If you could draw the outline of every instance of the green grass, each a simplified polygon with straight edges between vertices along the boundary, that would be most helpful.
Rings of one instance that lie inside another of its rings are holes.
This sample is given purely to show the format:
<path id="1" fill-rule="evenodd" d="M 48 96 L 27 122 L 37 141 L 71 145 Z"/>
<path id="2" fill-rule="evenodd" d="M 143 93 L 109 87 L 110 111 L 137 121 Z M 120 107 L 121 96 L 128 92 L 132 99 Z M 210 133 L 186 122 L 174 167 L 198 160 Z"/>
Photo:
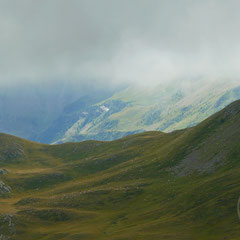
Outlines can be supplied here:
<path id="1" fill-rule="evenodd" d="M 208 81 L 203 84 L 201 81 L 190 84 L 181 88 L 181 84 L 161 85 L 153 87 L 130 87 L 116 93 L 110 98 L 99 103 L 86 110 L 88 116 L 82 118 L 73 125 L 72 128 L 60 137 L 57 142 L 81 141 L 90 139 L 101 140 L 113 140 L 130 134 L 147 131 L 157 130 L 167 132 L 182 129 L 193 126 L 204 120 L 213 114 L 222 109 L 230 103 L 240 98 L 240 88 L 238 83 L 229 81 L 227 85 L 226 82 L 219 83 Z M 98 114 L 92 109 L 103 105 L 108 106 L 109 111 Z"/>
<path id="2" fill-rule="evenodd" d="M 236 206 L 240 192 L 239 178 L 240 170 L 240 101 L 238 101 L 194 127 L 170 133 L 152 132 L 147 132 L 130 136 L 111 142 L 88 141 L 79 143 L 69 143 L 58 145 L 44 145 L 31 142 L 8 135 L 0 134 L 0 167 L 9 170 L 9 174 L 0 176 L 2 181 L 12 187 L 12 194 L 8 197 L 0 196 L 0 233 L 10 237 L 14 240 L 35 240 L 114 239 L 177 239 L 216 240 L 227 239 L 235 240 L 240 239 L 240 220 L 238 219 Z M 4 218 L 7 214 L 12 214 L 11 220 L 14 226 L 10 226 Z"/>

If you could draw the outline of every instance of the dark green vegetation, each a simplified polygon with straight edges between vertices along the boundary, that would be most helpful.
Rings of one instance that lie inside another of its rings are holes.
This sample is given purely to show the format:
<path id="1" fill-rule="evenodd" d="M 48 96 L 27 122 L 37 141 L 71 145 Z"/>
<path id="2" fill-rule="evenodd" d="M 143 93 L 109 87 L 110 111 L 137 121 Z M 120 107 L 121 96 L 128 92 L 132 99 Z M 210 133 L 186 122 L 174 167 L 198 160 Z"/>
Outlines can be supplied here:
<path id="1" fill-rule="evenodd" d="M 240 192 L 239 176 L 240 175 L 240 101 L 236 101 L 221 111 L 201 123 L 195 127 L 170 133 L 152 132 L 141 133 L 110 142 L 89 141 L 78 143 L 69 143 L 58 145 L 49 145 L 39 144 L 4 134 L 0 135 L 0 177 L 3 184 L 0 201 L 0 235 L 2 239 L 31 240 L 38 240 L 121 239 L 170 239 L 219 240 L 223 239 L 234 240 L 240 239 L 240 222 L 237 215 L 237 203 Z M 8 192 L 4 187 L 8 187 Z"/>

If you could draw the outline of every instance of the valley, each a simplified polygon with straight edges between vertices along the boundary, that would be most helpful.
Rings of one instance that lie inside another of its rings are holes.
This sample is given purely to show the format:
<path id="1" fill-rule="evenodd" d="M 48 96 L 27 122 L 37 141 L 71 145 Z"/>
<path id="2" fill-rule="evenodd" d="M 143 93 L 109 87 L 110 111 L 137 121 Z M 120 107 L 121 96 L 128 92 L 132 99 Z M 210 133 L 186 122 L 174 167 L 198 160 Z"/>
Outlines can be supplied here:
<path id="1" fill-rule="evenodd" d="M 196 126 L 167 133 L 152 131 L 136 134 L 113 141 L 88 141 L 55 145 L 40 144 L 5 134 L 0 134 L 0 182 L 0 239 L 56 240 L 93 239 L 197 239 L 218 240 L 224 239 L 235 240 L 240 239 L 239 219 L 237 213 L 237 203 L 240 192 L 239 178 L 240 168 L 240 101 L 235 101 L 224 109 L 208 118 Z"/>

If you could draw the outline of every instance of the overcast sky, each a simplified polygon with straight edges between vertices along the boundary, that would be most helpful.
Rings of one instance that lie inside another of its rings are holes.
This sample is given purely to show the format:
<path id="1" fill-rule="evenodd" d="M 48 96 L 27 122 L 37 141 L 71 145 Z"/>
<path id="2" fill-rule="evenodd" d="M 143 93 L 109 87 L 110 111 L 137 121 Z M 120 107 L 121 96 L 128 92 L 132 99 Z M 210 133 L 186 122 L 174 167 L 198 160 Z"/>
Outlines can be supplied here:
<path id="1" fill-rule="evenodd" d="M 211 79 L 240 79 L 240 12 L 240 0 L 40 0 L 0 0 L 0 84 L 30 81 L 34 82 L 45 81 L 55 81 L 61 79 L 80 82 L 97 80 L 101 83 L 144 83 L 164 82 L 175 79 L 193 79 L 200 76 Z"/>

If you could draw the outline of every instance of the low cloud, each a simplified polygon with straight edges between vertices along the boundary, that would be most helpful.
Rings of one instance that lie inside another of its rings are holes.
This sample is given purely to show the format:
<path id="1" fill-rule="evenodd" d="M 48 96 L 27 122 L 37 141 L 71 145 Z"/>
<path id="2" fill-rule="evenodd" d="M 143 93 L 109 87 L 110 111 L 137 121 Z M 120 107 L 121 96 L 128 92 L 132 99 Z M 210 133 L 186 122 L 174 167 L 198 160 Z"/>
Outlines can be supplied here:
<path id="1" fill-rule="evenodd" d="M 239 0 L 181 0 L 125 0 L 121 1 L 103 0 L 44 0 L 40 1 L 22 0 L 0 0 L 0 52 L 1 56 L 0 65 L 0 85 L 17 83 L 66 80 L 79 83 L 92 82 L 102 84 L 154 84 L 163 83 L 178 79 L 184 81 L 200 77 L 214 81 L 221 79 L 234 79 L 238 81 L 240 74 L 239 64 L 240 60 L 240 17 L 239 12 L 240 4 Z"/>

